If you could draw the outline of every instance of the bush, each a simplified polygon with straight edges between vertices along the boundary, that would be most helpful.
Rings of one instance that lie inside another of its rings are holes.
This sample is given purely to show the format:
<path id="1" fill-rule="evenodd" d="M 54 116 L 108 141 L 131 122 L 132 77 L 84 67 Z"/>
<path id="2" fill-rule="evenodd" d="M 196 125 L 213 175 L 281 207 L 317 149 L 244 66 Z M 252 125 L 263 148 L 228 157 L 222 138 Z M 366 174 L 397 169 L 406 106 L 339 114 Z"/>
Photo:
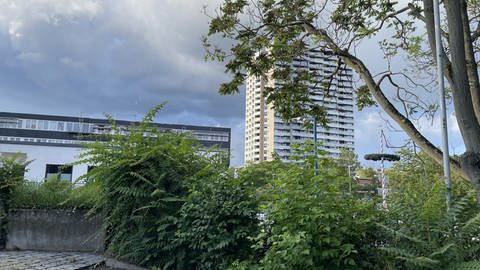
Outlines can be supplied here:
<path id="1" fill-rule="evenodd" d="M 480 219 L 479 208 L 475 199 L 475 191 L 471 185 L 462 180 L 457 176 L 453 176 L 453 187 L 454 201 L 449 213 L 446 208 L 444 184 L 442 180 L 442 168 L 422 152 L 417 154 L 410 149 L 404 149 L 400 152 L 402 159 L 388 171 L 391 189 L 388 201 L 388 211 L 384 212 L 385 218 L 379 225 L 379 233 L 377 237 L 382 244 L 380 248 L 384 262 L 398 269 L 461 269 L 459 262 L 467 261 L 471 263 L 461 266 L 472 265 L 480 259 Z"/>
<path id="2" fill-rule="evenodd" d="M 384 255 L 384 260 L 400 269 L 457 269 L 455 265 L 461 262 L 467 261 L 471 262 L 480 260 L 480 215 L 476 206 L 475 192 L 454 201 L 449 213 L 440 207 L 434 214 L 427 218 L 419 213 L 415 208 L 419 209 L 423 206 L 419 202 L 417 206 L 391 203 L 385 221 L 379 225 L 383 233 L 378 236 L 384 243 L 381 249 Z M 438 192 L 437 196 L 444 198 L 444 192 Z"/>
<path id="3" fill-rule="evenodd" d="M 15 157 L 14 157 L 10 159 L 0 159 L 0 249 L 4 247 L 6 242 L 7 229 L 8 225 L 8 221 L 7 219 L 8 213 L 11 207 L 12 199 L 12 193 L 16 186 L 20 184 L 25 180 L 23 178 L 28 162 L 24 162 L 20 161 Z"/>
<path id="4" fill-rule="evenodd" d="M 186 202 L 181 209 L 177 224 L 177 230 L 175 244 L 177 258 L 176 269 L 226 269 L 234 260 L 245 259 L 254 255 L 254 251 L 250 246 L 254 243 L 249 239 L 259 233 L 258 205 L 253 189 L 249 184 L 236 180 L 224 170 L 210 169 L 204 174 L 197 175 L 193 180 L 193 184 Z"/>
<path id="5" fill-rule="evenodd" d="M 374 247 L 375 239 L 373 235 L 377 211 L 375 207 L 376 201 L 368 199 L 360 199 L 352 193 L 348 193 L 348 187 L 351 183 L 351 179 L 343 175 L 343 170 L 330 158 L 321 158 L 316 160 L 311 155 L 307 145 L 305 151 L 297 154 L 296 159 L 300 162 L 289 164 L 278 163 L 269 165 L 273 170 L 274 174 L 264 174 L 272 177 L 260 191 L 259 196 L 261 200 L 260 211 L 262 218 L 262 231 L 254 237 L 257 254 L 249 260 L 238 261 L 233 264 L 231 269 L 373 269 L 375 252 Z M 315 176 L 313 167 L 316 161 L 319 168 Z"/>
<path id="6" fill-rule="evenodd" d="M 94 206 L 100 191 L 97 184 L 93 183 L 88 183 L 83 186 L 77 187 L 73 184 L 64 180 L 50 179 L 43 183 L 37 182 L 23 182 L 15 187 L 12 194 L 12 207 L 17 208 L 40 209 L 78 209 L 76 208 L 90 209 Z"/>
<path id="7" fill-rule="evenodd" d="M 111 119 L 114 133 L 104 137 L 104 141 L 87 145 L 81 161 L 96 166 L 83 179 L 97 183 L 101 191 L 100 200 L 96 203 L 96 208 L 101 208 L 107 233 L 107 252 L 116 257 L 145 266 L 166 265 L 175 255 L 166 246 L 174 241 L 177 230 L 175 222 L 179 215 L 179 210 L 185 201 L 188 194 L 190 179 L 197 173 L 209 165 L 212 161 L 199 151 L 200 144 L 188 134 L 178 134 L 161 131 L 151 125 L 152 118 L 163 107 L 160 105 L 146 115 L 139 126 L 132 126 L 127 135 L 123 135 Z"/>

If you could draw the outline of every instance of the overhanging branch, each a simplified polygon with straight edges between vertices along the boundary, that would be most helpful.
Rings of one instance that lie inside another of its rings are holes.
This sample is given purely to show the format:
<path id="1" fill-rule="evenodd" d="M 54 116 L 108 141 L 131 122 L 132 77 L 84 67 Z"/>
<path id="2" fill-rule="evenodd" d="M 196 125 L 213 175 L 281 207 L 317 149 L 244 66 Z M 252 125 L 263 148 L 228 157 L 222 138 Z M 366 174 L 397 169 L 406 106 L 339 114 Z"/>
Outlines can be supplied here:
<path id="1" fill-rule="evenodd" d="M 309 33 L 322 39 L 329 48 L 333 50 L 344 62 L 358 73 L 367 86 L 378 103 L 387 114 L 405 131 L 407 135 L 431 157 L 439 164 L 443 164 L 443 154 L 441 150 L 436 147 L 420 133 L 410 120 L 400 113 L 383 93 L 379 85 L 375 83 L 374 79 L 369 70 L 362 61 L 347 51 L 340 48 L 333 40 L 324 29 L 317 28 L 308 22 L 304 20 L 301 14 L 297 14 L 298 19 L 304 22 L 303 25 L 305 30 Z M 450 164 L 452 169 L 466 180 L 469 179 L 465 173 L 461 168 L 458 162 L 450 158 Z"/>

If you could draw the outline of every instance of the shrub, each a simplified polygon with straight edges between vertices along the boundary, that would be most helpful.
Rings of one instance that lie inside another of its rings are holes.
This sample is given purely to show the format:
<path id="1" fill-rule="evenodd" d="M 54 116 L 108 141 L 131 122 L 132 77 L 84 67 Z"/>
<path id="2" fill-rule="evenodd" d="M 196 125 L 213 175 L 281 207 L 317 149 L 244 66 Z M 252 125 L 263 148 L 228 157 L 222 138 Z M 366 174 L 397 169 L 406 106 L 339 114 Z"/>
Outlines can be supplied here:
<path id="1" fill-rule="evenodd" d="M 6 238 L 8 222 L 7 217 L 9 211 L 11 207 L 12 195 L 14 188 L 23 182 L 25 178 L 23 178 L 28 162 L 24 162 L 20 161 L 15 157 L 9 159 L 1 159 L 0 162 L 0 248 L 4 247 L 6 242 Z"/>
<path id="2" fill-rule="evenodd" d="M 444 184 L 442 180 L 442 168 L 422 152 L 416 154 L 410 149 L 404 149 L 400 151 L 402 159 L 389 169 L 388 173 L 391 190 L 388 200 L 388 211 L 384 212 L 385 218 L 379 225 L 379 233 L 378 238 L 382 244 L 380 248 L 382 252 L 383 262 L 399 269 L 460 269 L 476 263 L 480 258 L 480 219 L 479 208 L 475 199 L 475 192 L 472 186 L 456 176 L 453 177 L 453 186 L 454 202 L 449 213 L 446 208 Z M 467 260 L 471 263 L 462 265 L 458 264 Z"/>
<path id="3" fill-rule="evenodd" d="M 378 225 L 383 232 L 379 237 L 384 243 L 381 249 L 384 255 L 384 260 L 400 269 L 456 269 L 458 262 L 467 262 L 480 261 L 480 215 L 476 206 L 475 193 L 473 192 L 455 201 L 450 211 L 446 212 L 443 208 L 439 208 L 429 217 L 422 216 L 417 209 L 422 209 L 423 204 L 417 203 L 418 208 L 413 205 L 397 204 L 391 203 L 384 223 Z M 444 192 L 437 192 L 437 196 L 444 198 Z"/>
<path id="4" fill-rule="evenodd" d="M 75 209 L 79 208 L 90 209 L 94 206 L 100 191 L 95 183 L 88 183 L 83 186 L 77 187 L 73 184 L 64 180 L 50 179 L 45 182 L 23 182 L 15 187 L 12 194 L 12 207 L 17 208 L 42 209 Z"/>
<path id="5" fill-rule="evenodd" d="M 225 269 L 234 261 L 240 259 L 246 259 L 254 254 L 254 250 L 250 247 L 253 243 L 248 239 L 259 233 L 258 207 L 253 188 L 248 184 L 235 179 L 224 170 L 212 169 L 193 178 L 193 184 L 186 202 L 181 208 L 179 218 L 177 222 L 177 230 L 175 243 L 177 259 L 176 264 L 176 269 Z"/>
<path id="6" fill-rule="evenodd" d="M 375 200 L 356 198 L 358 197 L 347 192 L 351 179 L 343 175 L 342 171 L 331 158 L 320 158 L 316 160 L 310 153 L 307 144 L 305 152 L 299 152 L 296 156 L 298 163 L 273 165 L 274 173 L 259 193 L 261 200 L 260 211 L 262 218 L 262 231 L 254 238 L 257 254 L 249 260 L 237 261 L 232 265 L 231 269 L 372 269 L 375 262 L 373 258 L 375 253 L 374 246 L 375 239 L 373 234 L 376 216 Z M 318 164 L 317 175 L 314 174 L 314 162 Z"/>
<path id="7" fill-rule="evenodd" d="M 81 161 L 97 166 L 84 177 L 85 180 L 96 182 L 101 190 L 101 196 L 95 207 L 100 208 L 105 218 L 104 222 L 107 232 L 107 252 L 119 258 L 145 266 L 165 265 L 175 255 L 165 247 L 174 240 L 177 229 L 175 222 L 188 193 L 190 178 L 209 165 L 211 161 L 203 154 L 199 152 L 199 143 L 188 134 L 179 134 L 161 131 L 151 125 L 152 118 L 163 107 L 160 105 L 146 115 L 140 125 L 131 127 L 128 134 L 124 135 L 116 127 L 112 119 L 113 134 L 106 135 L 103 142 L 99 142 L 87 145 Z"/>

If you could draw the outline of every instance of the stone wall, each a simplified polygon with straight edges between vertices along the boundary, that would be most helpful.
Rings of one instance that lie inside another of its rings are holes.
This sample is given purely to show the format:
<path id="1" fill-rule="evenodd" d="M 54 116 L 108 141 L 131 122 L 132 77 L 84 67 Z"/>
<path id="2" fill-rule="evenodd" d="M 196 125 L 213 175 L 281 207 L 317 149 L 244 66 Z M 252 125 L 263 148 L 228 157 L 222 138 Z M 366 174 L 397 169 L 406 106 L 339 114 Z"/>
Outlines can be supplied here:
<path id="1" fill-rule="evenodd" d="M 31 250 L 54 251 L 77 251 L 102 252 L 104 248 L 104 244 L 105 234 L 102 229 L 102 220 L 99 216 L 85 218 L 86 210 L 55 210 L 33 209 L 19 209 L 10 212 L 8 218 L 9 222 L 6 249 L 11 250 Z"/>

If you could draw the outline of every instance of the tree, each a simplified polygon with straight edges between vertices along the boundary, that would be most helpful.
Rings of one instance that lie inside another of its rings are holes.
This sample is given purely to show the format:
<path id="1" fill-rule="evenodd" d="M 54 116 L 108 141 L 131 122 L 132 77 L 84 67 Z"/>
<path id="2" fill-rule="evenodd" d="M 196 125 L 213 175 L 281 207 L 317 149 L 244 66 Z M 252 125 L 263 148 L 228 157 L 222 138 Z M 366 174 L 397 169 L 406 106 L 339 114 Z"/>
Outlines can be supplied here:
<path id="1" fill-rule="evenodd" d="M 443 1 L 446 26 L 442 29 L 443 43 L 442 48 L 436 48 L 434 34 L 433 0 L 413 0 L 396 2 L 389 0 L 368 1 L 364 0 L 341 0 L 337 1 L 321 0 L 224 0 L 216 14 L 211 20 L 209 33 L 203 40 L 208 52 L 207 56 L 219 60 L 227 60 L 226 72 L 233 75 L 232 81 L 220 85 L 220 93 L 227 94 L 238 92 L 247 75 L 263 76 L 269 72 L 275 80 L 284 82 L 280 86 L 266 91 L 265 97 L 284 118 L 316 116 L 322 124 L 328 123 L 323 109 L 309 99 L 307 83 L 318 82 L 328 85 L 339 69 L 328 75 L 320 75 L 312 71 L 293 69 L 291 65 L 294 59 L 302 58 L 308 51 L 314 48 L 330 52 L 339 59 L 337 67 L 346 65 L 355 71 L 364 83 L 358 90 L 358 108 L 372 105 L 374 100 L 406 133 L 428 155 L 441 165 L 443 152 L 422 135 L 415 125 L 415 120 L 422 115 L 432 115 L 437 107 L 423 98 L 419 90 L 428 88 L 425 84 L 426 75 L 421 80 L 405 72 L 396 71 L 391 63 L 397 55 L 409 56 L 418 76 L 418 70 L 427 70 L 435 65 L 435 51 L 440 50 L 445 59 L 445 75 L 451 89 L 453 105 L 466 150 L 459 162 L 450 158 L 451 169 L 473 183 L 477 192 L 477 200 L 480 201 L 480 104 L 480 87 L 475 56 L 479 49 L 480 26 L 476 18 L 480 12 L 478 2 L 469 0 Z M 375 76 L 365 60 L 356 54 L 357 45 L 365 39 L 386 34 L 392 36 L 379 44 L 388 62 L 384 71 Z M 210 41 L 217 34 L 230 41 L 230 48 L 212 45 Z M 423 42 L 422 35 L 417 29 L 426 30 L 427 42 Z M 397 103 L 388 94 L 388 89 L 393 90 Z"/>
<path id="2" fill-rule="evenodd" d="M 401 158 L 399 162 L 394 162 L 392 166 L 386 170 L 386 174 L 389 180 L 389 188 L 393 190 L 416 190 L 417 195 L 422 194 L 418 197 L 422 200 L 427 200 L 427 197 L 435 194 L 435 189 L 443 190 L 442 171 L 440 165 L 422 151 L 414 151 L 414 149 L 410 147 L 406 147 L 399 150 L 397 153 Z M 452 191 L 455 197 L 464 197 L 467 193 L 472 191 L 473 187 L 469 182 L 462 181 L 459 176 L 453 175 L 452 179 L 453 183 Z M 441 201 L 442 207 L 446 206 L 444 205 L 444 197 Z M 394 191 L 391 195 L 395 196 L 397 195 Z M 403 194 L 398 195 L 403 196 Z"/>
<path id="3" fill-rule="evenodd" d="M 358 155 L 353 151 L 346 148 L 342 148 L 340 151 L 339 158 L 338 156 L 337 163 L 338 165 L 345 170 L 345 175 L 354 176 L 357 171 L 361 168 L 360 163 L 358 160 Z"/>
<path id="4" fill-rule="evenodd" d="M 359 178 L 377 179 L 378 179 L 378 173 L 375 169 L 371 167 L 366 167 L 368 168 L 362 168 L 358 170 L 357 174 Z"/>

